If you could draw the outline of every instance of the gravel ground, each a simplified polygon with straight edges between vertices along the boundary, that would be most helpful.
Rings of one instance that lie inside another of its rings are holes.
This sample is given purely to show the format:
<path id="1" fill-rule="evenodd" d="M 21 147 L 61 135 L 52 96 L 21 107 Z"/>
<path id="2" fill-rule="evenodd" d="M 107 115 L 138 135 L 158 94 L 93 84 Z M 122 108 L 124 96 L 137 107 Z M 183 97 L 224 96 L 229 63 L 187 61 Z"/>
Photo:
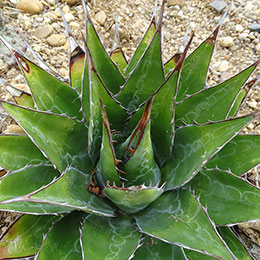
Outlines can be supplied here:
<path id="1" fill-rule="evenodd" d="M 250 65 L 260 57 L 260 5 L 259 0 L 235 0 L 231 6 L 229 13 L 222 27 L 211 64 L 207 83 L 210 87 L 230 77 Z M 64 32 L 64 27 L 58 10 L 54 0 L 42 0 L 37 14 L 29 14 L 16 9 L 17 0 L 3 0 L 0 5 L 5 21 L 2 27 L 15 31 L 15 27 L 19 27 L 21 31 L 36 52 L 50 65 L 52 69 L 57 71 L 64 77 L 68 76 L 67 68 L 68 62 L 68 44 Z M 109 51 L 112 45 L 114 34 L 114 25 L 115 13 L 118 12 L 119 30 L 123 48 L 128 58 L 130 58 L 148 24 L 152 14 L 154 0 L 138 0 L 134 1 L 120 0 L 90 0 L 88 4 L 90 14 L 93 18 L 94 23 L 104 45 Z M 167 0 L 164 15 L 164 52 L 163 57 L 166 62 L 177 50 L 185 34 L 188 24 L 190 24 L 190 34 L 194 30 L 195 36 L 191 47 L 191 51 L 211 33 L 223 15 L 223 11 L 218 12 L 210 6 L 211 0 L 194 0 L 190 1 L 178 0 Z M 79 1 L 75 0 L 60 1 L 62 9 L 77 39 L 82 43 L 83 21 L 83 11 Z M 21 88 L 25 87 L 22 75 L 14 64 L 12 58 L 5 56 L 1 56 L 4 47 L 0 44 L 0 76 L 13 85 Z M 240 114 L 243 114 L 260 109 L 260 92 L 258 84 L 249 94 Z M 250 225 L 240 226 L 253 243 L 249 244 L 253 251 L 258 249 L 256 244 L 260 245 L 260 223 Z M 248 133 L 260 133 L 259 119 L 242 131 Z M 10 40 L 23 49 L 23 45 L 17 34 Z M 7 118 L 1 128 L 4 132 L 13 121 Z M 258 183 L 258 171 L 251 172 L 251 179 Z M 10 96 L 0 89 L 0 98 L 9 100 Z M 252 78 L 260 73 L 260 67 L 253 73 Z M 39 0 L 26 0 L 35 2 Z M 6 222 L 10 223 L 10 217 Z M 73 2 L 77 4 L 67 4 Z"/>

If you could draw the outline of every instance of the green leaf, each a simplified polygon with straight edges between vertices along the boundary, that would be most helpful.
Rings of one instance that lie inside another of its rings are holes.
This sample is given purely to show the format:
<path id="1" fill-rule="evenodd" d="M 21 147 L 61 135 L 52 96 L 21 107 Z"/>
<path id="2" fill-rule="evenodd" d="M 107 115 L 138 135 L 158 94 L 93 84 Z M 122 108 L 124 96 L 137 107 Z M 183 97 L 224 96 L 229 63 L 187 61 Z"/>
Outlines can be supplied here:
<path id="1" fill-rule="evenodd" d="M 146 186 L 150 185 L 154 186 L 158 184 L 160 180 L 160 170 L 154 159 L 153 147 L 152 146 L 150 131 L 150 116 L 152 105 L 152 99 L 150 99 L 146 106 L 143 114 L 138 124 L 131 134 L 124 143 L 120 146 L 118 150 L 119 156 L 122 162 L 119 166 L 125 174 L 124 175 L 125 183 L 127 187 L 134 185 L 140 185 L 145 184 Z"/>
<path id="2" fill-rule="evenodd" d="M 237 175 L 240 175 L 246 172 L 255 166 L 260 163 L 260 135 L 237 135 L 234 139 L 224 146 L 224 148 L 215 155 L 206 165 L 207 168 L 219 168 L 223 170 L 231 170 L 231 172 Z"/>
<path id="3" fill-rule="evenodd" d="M 97 175 L 99 182 L 106 185 L 107 181 L 113 182 L 117 185 L 121 185 L 121 180 L 120 182 L 119 176 L 120 170 L 116 167 L 119 162 L 116 158 L 113 143 L 110 127 L 106 112 L 102 103 L 101 101 L 102 116 L 103 118 L 103 124 L 102 143 L 100 151 L 100 157 L 99 162 L 97 166 Z"/>
<path id="4" fill-rule="evenodd" d="M 43 162 L 45 163 L 48 161 L 43 155 L 40 151 L 27 136 L 0 136 L 0 165 L 6 169 L 11 171 L 20 169 L 27 165 L 39 164 Z"/>
<path id="5" fill-rule="evenodd" d="M 80 99 L 76 91 L 63 82 L 48 73 L 27 59 L 17 52 L 14 52 L 21 69 L 23 72 L 30 88 L 37 107 L 39 109 L 44 111 L 48 111 L 59 114 L 65 114 L 70 117 L 75 117 L 78 119 L 82 119 L 82 112 L 80 112 L 81 104 Z"/>
<path id="6" fill-rule="evenodd" d="M 230 173 L 218 171 L 219 170 L 209 170 L 205 171 L 201 171 L 191 182 L 191 188 L 195 191 L 196 195 L 200 195 L 201 204 L 206 205 L 210 216 L 217 225 L 234 224 L 247 221 L 259 219 L 260 213 L 260 190 L 242 179 Z"/>
<path id="7" fill-rule="evenodd" d="M 235 76 L 211 88 L 205 89 L 200 92 L 195 94 L 184 100 L 176 106 L 176 124 L 181 126 L 183 122 L 187 124 L 192 124 L 194 121 L 198 123 L 205 123 L 209 121 L 216 121 L 225 119 L 231 107 L 236 96 L 250 75 L 254 70 L 256 66 L 254 64 Z"/>
<path id="8" fill-rule="evenodd" d="M 30 166 L 20 169 L 16 171 L 10 172 L 1 180 L 0 185 L 0 200 L 3 201 L 8 200 L 28 194 L 34 191 L 51 182 L 53 179 L 58 177 L 61 174 L 51 166 L 37 165 L 33 165 L 35 166 Z"/>
<path id="9" fill-rule="evenodd" d="M 179 84 L 179 88 L 177 96 L 177 102 L 182 100 L 187 96 L 185 95 L 190 95 L 204 88 L 209 66 L 217 36 L 220 26 L 218 26 L 212 34 L 192 52 L 186 59 L 184 63 Z"/>
<path id="10" fill-rule="evenodd" d="M 74 209 L 87 210 L 99 214 L 99 211 L 104 211 L 105 216 L 113 214 L 113 210 L 102 201 L 94 195 L 87 192 L 86 187 L 89 182 L 89 176 L 73 170 L 70 172 L 60 176 L 60 173 L 51 166 L 35 165 L 9 173 L 1 180 L 0 187 L 0 208 L 5 210 L 23 212 L 33 214 L 48 214 L 68 212 Z M 43 196 L 39 198 L 43 193 Z M 74 196 L 79 196 L 78 198 Z"/>
<path id="11" fill-rule="evenodd" d="M 170 244 L 154 238 L 152 237 L 146 236 L 144 240 L 142 242 L 142 246 L 138 248 L 136 252 L 133 259 L 136 260 L 156 260 L 160 259 L 167 260 L 187 260 L 182 248 L 175 245 Z"/>
<path id="12" fill-rule="evenodd" d="M 164 75 L 161 58 L 161 37 L 160 26 L 154 35 L 152 41 L 133 71 L 118 95 L 117 98 L 123 105 L 125 107 L 131 112 L 138 108 L 138 106 L 150 98 L 155 91 L 161 86 L 164 80 Z"/>
<path id="13" fill-rule="evenodd" d="M 143 209 L 148 206 L 151 202 L 155 201 L 163 192 L 163 187 L 160 188 L 156 187 L 136 186 L 132 186 L 128 188 L 123 188 L 125 187 L 120 188 L 113 186 L 112 187 L 108 185 L 107 185 L 104 190 L 106 197 L 107 197 L 119 208 L 124 211 L 130 214 L 136 213 L 137 212 Z"/>
<path id="14" fill-rule="evenodd" d="M 92 165 L 89 158 L 87 142 L 88 130 L 82 122 L 65 117 L 45 112 L 40 112 L 33 110 L 24 108 L 7 103 L 2 103 L 3 107 L 11 114 L 27 133 L 33 141 L 46 155 L 53 164 L 57 166 L 60 171 L 64 171 L 68 165 L 74 166 L 88 173 L 92 171 Z"/>
<path id="15" fill-rule="evenodd" d="M 128 65 L 124 74 L 125 77 L 128 78 L 137 65 L 139 61 L 144 54 L 149 45 L 152 40 L 156 30 L 156 20 L 155 14 L 154 14 L 150 23 L 150 24 L 142 38 L 131 59 Z M 158 6 L 154 7 L 157 8 L 157 7 Z"/>
<path id="16" fill-rule="evenodd" d="M 111 124 L 112 129 L 122 130 L 125 121 L 127 117 L 127 113 L 125 109 L 116 101 L 112 95 L 108 90 L 104 84 L 98 73 L 91 59 L 91 64 L 89 64 L 91 72 L 91 109 L 89 125 L 89 145 L 92 157 L 94 162 L 96 161 L 99 156 L 99 154 L 102 138 L 102 114 L 100 104 L 100 99 L 105 106 L 107 112 L 109 121 Z"/>
<path id="17" fill-rule="evenodd" d="M 65 259 L 70 260 L 81 259 L 82 256 L 80 242 L 80 234 L 81 222 L 86 214 L 79 212 L 75 211 L 64 217 L 55 224 L 49 231 L 43 241 L 42 248 L 37 255 L 35 259 L 40 260 L 47 260 L 51 259 L 55 256 L 56 259 Z"/>
<path id="18" fill-rule="evenodd" d="M 110 218 L 98 217 L 91 215 L 86 217 L 82 234 L 82 238 L 83 250 L 85 259 L 97 260 L 102 259 L 112 259 L 117 260 L 130 259 L 130 257 L 139 244 L 140 234 L 137 229 L 131 218 L 124 216 L 120 216 L 116 218 Z"/>
<path id="19" fill-rule="evenodd" d="M 60 218 L 56 216 L 42 216 L 24 215 L 17 220 L 6 232 L 1 239 L 0 246 L 0 259 L 12 259 L 18 257 L 23 257 L 30 256 L 36 254 L 40 247 L 42 243 L 43 237 L 47 232 L 52 223 L 58 220 Z"/>
<path id="20" fill-rule="evenodd" d="M 67 170 L 64 174 L 50 185 L 40 190 L 31 196 L 27 201 L 30 201 L 49 204 L 55 206 L 55 205 L 60 206 L 66 207 L 70 210 L 79 210 L 87 212 L 104 216 L 114 216 L 114 209 L 109 205 L 102 199 L 91 193 L 87 191 L 87 187 L 89 183 L 90 175 L 83 173 L 76 169 L 70 168 L 72 169 Z"/>
<path id="21" fill-rule="evenodd" d="M 250 260 L 252 259 L 247 251 L 243 246 L 236 236 L 234 234 L 228 227 L 222 226 L 223 227 L 218 227 L 218 231 L 229 247 L 237 258 L 237 259 L 242 260 Z"/>
<path id="22" fill-rule="evenodd" d="M 204 254 L 222 257 L 222 259 L 228 260 L 232 258 L 224 244 L 217 234 L 215 227 L 212 224 L 204 210 L 192 194 L 187 190 L 175 190 L 164 194 L 154 202 L 146 209 L 136 215 L 135 216 L 138 226 L 142 232 L 169 243 L 172 243 L 186 248 L 195 250 Z"/>
<path id="23" fill-rule="evenodd" d="M 124 85 L 125 81 L 123 77 L 117 67 L 110 58 L 106 52 L 96 32 L 88 14 L 86 14 L 87 18 L 86 23 L 86 40 L 87 46 L 92 57 L 95 62 L 95 66 L 106 87 L 114 94 L 118 93 L 120 89 L 121 88 L 119 87 Z"/>
<path id="24" fill-rule="evenodd" d="M 173 189 L 181 186 L 190 181 L 207 162 L 214 155 L 228 142 L 238 134 L 238 131 L 251 121 L 256 116 L 252 115 L 234 119 L 201 125 L 186 126 L 177 129 L 175 135 L 175 140 L 172 155 L 166 162 L 165 166 L 161 169 L 162 177 L 162 181 L 166 183 L 166 189 Z"/>

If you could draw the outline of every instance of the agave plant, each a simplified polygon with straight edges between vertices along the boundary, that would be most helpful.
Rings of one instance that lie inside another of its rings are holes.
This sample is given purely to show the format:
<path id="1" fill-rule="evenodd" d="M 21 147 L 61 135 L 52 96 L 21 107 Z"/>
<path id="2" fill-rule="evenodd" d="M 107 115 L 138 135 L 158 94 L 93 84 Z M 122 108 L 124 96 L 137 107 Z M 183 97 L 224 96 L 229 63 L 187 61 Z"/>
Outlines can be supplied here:
<path id="1" fill-rule="evenodd" d="M 260 137 L 256 135 L 243 135 L 239 132 L 259 116 L 259 111 L 241 117 L 236 115 L 251 86 L 256 83 L 257 78 L 246 82 L 258 64 L 259 60 L 233 77 L 213 87 L 205 87 L 208 69 L 215 43 L 221 24 L 219 24 L 211 35 L 186 57 L 192 39 L 187 43 L 184 52 L 175 54 L 167 63 L 162 64 L 161 37 L 163 2 L 160 17 L 157 22 L 156 7 L 149 26 L 130 61 L 126 60 L 121 47 L 117 29 L 114 47 L 110 55 L 106 53 L 86 9 L 85 1 L 82 1 L 86 19 L 85 47 L 81 47 L 73 36 L 63 16 L 70 46 L 69 84 L 49 73 L 16 50 L 1 36 L 2 40 L 15 56 L 32 93 L 16 90 L 2 80 L 2 85 L 12 92 L 14 102 L 2 102 L 2 106 L 24 130 L 25 135 L 0 135 L 0 165 L 6 170 L 0 181 L 0 210 L 23 213 L 1 237 L 0 248 L 0 259 L 31 257 L 38 259 L 173 259 L 252 259 L 230 227 L 236 224 L 260 219 L 260 190 L 242 176 L 260 162 Z"/>

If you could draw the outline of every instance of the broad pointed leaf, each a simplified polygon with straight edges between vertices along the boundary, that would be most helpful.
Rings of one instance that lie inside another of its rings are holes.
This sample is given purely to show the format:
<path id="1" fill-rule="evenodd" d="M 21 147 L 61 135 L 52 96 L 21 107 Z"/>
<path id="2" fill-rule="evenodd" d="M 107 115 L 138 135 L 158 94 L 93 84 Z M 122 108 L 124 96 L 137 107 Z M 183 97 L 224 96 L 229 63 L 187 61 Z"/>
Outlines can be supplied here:
<path id="1" fill-rule="evenodd" d="M 256 66 L 254 64 L 238 74 L 222 83 L 214 87 L 210 88 L 204 90 L 199 93 L 195 94 L 184 100 L 176 106 L 176 125 L 181 125 L 183 121 L 187 124 L 190 124 L 194 121 L 200 123 L 205 123 L 209 121 L 216 121 L 225 119 L 234 100 L 236 96 L 250 75 L 254 70 Z"/>
<path id="2" fill-rule="evenodd" d="M 144 240 L 142 242 L 142 246 L 138 248 L 134 255 L 134 260 L 155 260 L 159 259 L 168 260 L 187 260 L 182 248 L 172 244 L 166 243 L 158 239 L 156 239 L 152 237 L 146 236 Z"/>
<path id="3" fill-rule="evenodd" d="M 72 168 L 65 172 L 59 179 L 43 189 L 36 192 L 29 197 L 28 201 L 43 203 L 49 204 L 55 206 L 55 205 L 60 206 L 67 207 L 71 210 L 79 210 L 100 215 L 107 216 L 114 216 L 114 209 L 109 205 L 102 199 L 87 191 L 87 186 L 89 182 L 90 175 L 83 173 L 78 170 Z"/>
<path id="4" fill-rule="evenodd" d="M 214 226 L 208 218 L 201 206 L 191 193 L 187 190 L 178 190 L 165 193 L 146 209 L 136 215 L 135 216 L 138 226 L 142 232 L 166 242 L 182 246 L 185 248 L 193 249 L 204 254 L 218 256 L 225 260 L 232 259 L 232 257 L 223 242 L 219 237 Z"/>
<path id="5" fill-rule="evenodd" d="M 91 109 L 89 125 L 89 144 L 92 156 L 94 157 L 93 161 L 95 162 L 99 155 L 100 148 L 102 139 L 102 114 L 100 106 L 100 99 L 106 108 L 107 113 L 109 121 L 113 130 L 120 130 L 123 128 L 124 122 L 127 116 L 126 110 L 116 101 L 112 95 L 105 86 L 102 80 L 96 70 L 93 63 L 91 66 Z"/>
<path id="6" fill-rule="evenodd" d="M 35 259 L 40 260 L 46 260 L 51 259 L 55 256 L 56 259 L 78 259 L 76 260 L 82 259 L 82 255 L 80 243 L 80 232 L 81 222 L 86 214 L 78 212 L 72 212 L 57 222 L 55 224 L 49 231 L 46 235 L 42 244 L 42 247 L 37 255 Z"/>
<path id="7" fill-rule="evenodd" d="M 151 21 L 149 26 L 142 38 L 131 59 L 128 65 L 124 74 L 125 77 L 128 78 L 133 70 L 134 70 L 136 66 L 152 40 L 156 30 L 156 19 L 155 14 L 154 14 Z M 157 7 L 158 6 L 154 7 L 157 8 Z"/>
<path id="8" fill-rule="evenodd" d="M 235 224 L 241 222 L 259 219 L 260 213 L 260 190 L 242 179 L 230 173 L 213 170 L 206 171 L 201 171 L 192 181 L 190 185 L 197 195 L 200 195 L 202 205 L 206 205 L 210 216 L 217 225 Z"/>
<path id="9" fill-rule="evenodd" d="M 152 95 L 162 84 L 164 80 L 164 75 L 161 58 L 161 39 L 160 26 L 154 35 L 151 43 L 138 63 L 119 94 L 118 94 L 117 98 L 129 111 L 133 111 L 138 108 L 139 105 L 149 99 Z"/>
<path id="10" fill-rule="evenodd" d="M 166 182 L 166 189 L 173 189 L 183 185 L 193 178 L 196 173 L 204 166 L 211 157 L 215 154 L 229 141 L 237 135 L 238 131 L 254 119 L 254 115 L 251 115 L 230 120 L 200 125 L 187 126 L 177 129 L 175 135 L 175 141 L 171 158 L 166 163 L 162 170 L 162 178 L 163 182 Z"/>
<path id="11" fill-rule="evenodd" d="M 82 234 L 82 238 L 83 252 L 85 259 L 97 260 L 102 259 L 112 259 L 116 260 L 129 259 L 132 254 L 137 247 L 139 243 L 140 238 L 140 234 L 137 229 L 131 218 L 124 216 L 120 216 L 116 218 L 108 218 L 98 217 L 91 215 L 86 217 Z"/>
<path id="12" fill-rule="evenodd" d="M 110 91 L 114 94 L 119 93 L 117 92 L 121 89 L 119 88 L 124 85 L 125 81 L 119 70 L 110 58 L 106 52 L 99 38 L 89 17 L 86 13 L 87 18 L 86 23 L 86 40 L 87 46 L 92 57 L 95 62 L 95 66 L 97 69 L 104 83 L 109 90 Z"/>
<path id="13" fill-rule="evenodd" d="M 39 164 L 42 162 L 47 162 L 47 160 L 40 151 L 27 136 L 0 136 L 0 165 L 6 169 L 11 171 L 20 169 L 27 165 Z"/>
<path id="14" fill-rule="evenodd" d="M 137 212 L 143 209 L 148 206 L 151 202 L 155 201 L 163 192 L 163 187 L 159 188 L 158 187 L 154 187 L 148 186 L 150 187 L 142 186 L 132 186 L 128 188 L 123 188 L 125 187 L 120 188 L 113 186 L 112 187 L 108 185 L 107 185 L 104 190 L 106 197 L 107 197 L 116 205 L 122 210 L 128 213 L 132 214 Z"/>
<path id="15" fill-rule="evenodd" d="M 177 101 L 183 100 L 186 96 L 195 93 L 204 88 L 209 66 L 213 51 L 216 39 L 220 26 L 218 26 L 213 33 L 188 56 L 184 63 L 180 80 L 178 93 L 177 97 Z"/>
<path id="16" fill-rule="evenodd" d="M 123 163 L 118 165 L 125 173 L 123 178 L 127 180 L 125 183 L 127 187 L 134 185 L 140 185 L 144 184 L 148 186 L 150 183 L 153 187 L 158 184 L 160 180 L 160 170 L 154 159 L 153 147 L 152 146 L 150 130 L 150 116 L 152 105 L 152 99 L 150 99 L 138 124 L 132 133 L 122 145 L 119 149 L 120 153 L 119 157 Z"/>
<path id="17" fill-rule="evenodd" d="M 7 233 L 2 236 L 0 243 L 0 259 L 13 259 L 17 257 L 24 257 L 33 255 L 37 253 L 41 246 L 43 238 L 43 235 L 45 235 L 52 224 L 52 223 L 57 221 L 60 218 L 56 216 L 40 216 L 24 215 L 15 222 L 9 229 Z"/>
<path id="18" fill-rule="evenodd" d="M 24 74 L 30 88 L 37 107 L 41 110 L 48 111 L 59 114 L 65 114 L 70 117 L 82 118 L 82 112 L 80 112 L 81 105 L 80 100 L 76 91 L 71 88 L 65 83 L 54 77 L 30 61 L 17 52 L 14 53 Z"/>
<path id="19" fill-rule="evenodd" d="M 237 175 L 240 175 L 246 172 L 255 166 L 260 163 L 260 135 L 237 135 L 237 136 L 226 145 L 225 145 L 223 149 L 216 154 L 206 165 L 207 168 L 219 168 L 225 170 L 231 170 L 231 172 Z"/>
<path id="20" fill-rule="evenodd" d="M 64 171 L 68 165 L 74 166 L 84 171 L 88 172 L 92 172 L 92 166 L 88 154 L 87 139 L 88 131 L 84 124 L 78 121 L 66 117 L 48 113 L 46 112 L 40 112 L 33 110 L 26 109 L 21 107 L 6 103 L 2 103 L 3 107 L 10 113 L 28 134 L 32 140 L 54 164 L 57 166 L 60 171 Z"/>

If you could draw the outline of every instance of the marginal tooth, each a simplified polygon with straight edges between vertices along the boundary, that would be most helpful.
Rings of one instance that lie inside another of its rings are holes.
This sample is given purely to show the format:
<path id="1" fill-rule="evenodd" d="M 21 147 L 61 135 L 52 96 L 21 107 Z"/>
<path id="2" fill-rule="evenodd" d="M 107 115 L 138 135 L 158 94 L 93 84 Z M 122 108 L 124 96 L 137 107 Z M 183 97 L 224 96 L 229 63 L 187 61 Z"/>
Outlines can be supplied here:
<path id="1" fill-rule="evenodd" d="M 161 185 L 160 189 L 164 189 L 166 185 L 166 182 L 165 182 Z"/>
<path id="2" fill-rule="evenodd" d="M 122 182 L 122 188 L 125 188 L 124 182 Z"/>
<path id="3" fill-rule="evenodd" d="M 108 180 L 107 179 L 106 186 L 108 188 L 112 187 L 110 185 L 110 181 Z"/>
<path id="4" fill-rule="evenodd" d="M 113 188 L 117 188 L 115 181 L 113 181 L 112 189 Z"/>

